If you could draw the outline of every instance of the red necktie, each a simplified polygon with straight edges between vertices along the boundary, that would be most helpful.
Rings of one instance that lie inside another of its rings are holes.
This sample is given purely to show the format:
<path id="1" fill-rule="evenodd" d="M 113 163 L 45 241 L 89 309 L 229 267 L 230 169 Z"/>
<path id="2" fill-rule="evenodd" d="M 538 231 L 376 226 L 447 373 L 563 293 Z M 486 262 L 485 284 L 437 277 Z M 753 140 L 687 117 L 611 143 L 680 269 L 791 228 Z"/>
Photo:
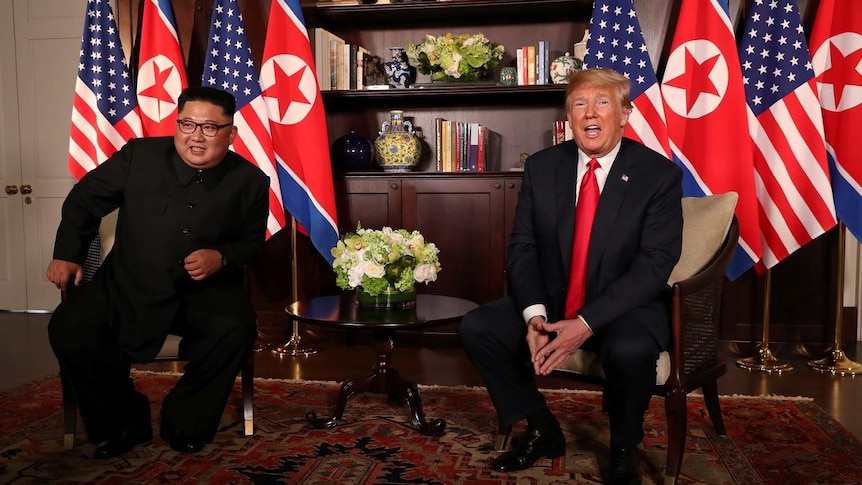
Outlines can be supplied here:
<path id="1" fill-rule="evenodd" d="M 565 311 L 565 319 L 577 318 L 578 312 L 585 302 L 587 259 L 591 232 L 600 195 L 597 181 L 595 175 L 595 169 L 600 166 L 597 160 L 591 159 L 588 164 L 587 171 L 581 182 L 575 218 L 574 239 L 572 253 L 572 260 Z"/>

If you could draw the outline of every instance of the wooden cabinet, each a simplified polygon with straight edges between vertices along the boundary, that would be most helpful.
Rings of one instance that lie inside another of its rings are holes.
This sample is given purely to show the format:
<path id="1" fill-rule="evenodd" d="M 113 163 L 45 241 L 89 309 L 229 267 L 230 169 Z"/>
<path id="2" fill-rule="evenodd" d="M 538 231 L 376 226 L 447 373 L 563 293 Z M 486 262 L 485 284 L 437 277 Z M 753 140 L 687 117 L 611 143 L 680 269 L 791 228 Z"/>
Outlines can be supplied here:
<path id="1" fill-rule="evenodd" d="M 464 298 L 484 304 L 506 294 L 505 270 L 506 251 L 520 184 L 520 173 L 470 174 L 414 173 L 410 174 L 351 174 L 337 177 L 335 182 L 340 228 L 344 231 L 351 230 L 361 223 L 363 227 L 379 228 L 385 225 L 420 231 L 428 241 L 433 242 L 440 248 L 441 271 L 436 282 L 417 286 L 417 292 L 439 294 Z"/>

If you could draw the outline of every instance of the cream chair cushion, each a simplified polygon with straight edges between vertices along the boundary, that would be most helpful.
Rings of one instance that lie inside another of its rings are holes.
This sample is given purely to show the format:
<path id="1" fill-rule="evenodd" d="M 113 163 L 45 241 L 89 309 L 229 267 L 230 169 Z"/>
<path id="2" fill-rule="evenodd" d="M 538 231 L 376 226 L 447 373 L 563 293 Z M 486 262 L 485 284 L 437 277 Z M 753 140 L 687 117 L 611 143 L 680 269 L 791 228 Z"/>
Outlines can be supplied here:
<path id="1" fill-rule="evenodd" d="M 720 248 L 730 228 L 739 194 L 733 192 L 703 197 L 686 197 L 682 199 L 683 219 L 683 239 L 681 256 L 668 281 L 670 285 L 677 281 L 683 280 L 697 274 L 710 262 Z M 561 366 L 556 370 L 589 375 L 601 378 L 605 377 L 596 353 L 587 352 L 579 349 Z M 656 364 L 657 368 L 656 385 L 663 385 L 669 377 L 671 365 L 669 352 L 661 352 Z"/>

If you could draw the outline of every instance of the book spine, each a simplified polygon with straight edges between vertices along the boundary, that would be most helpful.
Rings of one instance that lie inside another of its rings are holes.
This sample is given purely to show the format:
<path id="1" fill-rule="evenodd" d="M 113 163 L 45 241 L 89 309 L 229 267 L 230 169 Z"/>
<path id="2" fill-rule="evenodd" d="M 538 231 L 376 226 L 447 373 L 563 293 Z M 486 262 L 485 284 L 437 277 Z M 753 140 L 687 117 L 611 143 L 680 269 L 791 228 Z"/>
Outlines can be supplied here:
<path id="1" fill-rule="evenodd" d="M 537 65 L 537 84 L 543 85 L 548 84 L 549 72 L 549 41 L 542 40 L 538 42 Z"/>
<path id="2" fill-rule="evenodd" d="M 347 65 L 348 81 L 348 88 L 352 90 L 357 90 L 357 70 L 358 46 L 355 44 L 349 44 L 349 61 Z"/>
<path id="3" fill-rule="evenodd" d="M 523 48 L 517 48 L 515 57 L 516 61 L 516 67 L 517 73 L 518 85 L 524 85 L 525 75 L 525 70 L 523 52 Z"/>
<path id="4" fill-rule="evenodd" d="M 438 172 L 443 171 L 442 156 L 443 139 L 442 138 L 443 122 L 444 122 L 443 118 L 435 118 L 435 167 Z"/>
<path id="5" fill-rule="evenodd" d="M 477 159 L 477 171 L 481 172 L 485 172 L 486 162 L 485 158 L 486 156 L 486 135 L 487 129 L 484 125 L 479 125 Z"/>
<path id="6" fill-rule="evenodd" d="M 468 153 L 469 171 L 474 172 L 478 171 L 478 149 L 480 125 L 474 122 L 469 124 L 469 137 L 470 141 L 469 146 Z"/>
<path id="7" fill-rule="evenodd" d="M 527 47 L 527 74 L 528 78 L 527 80 L 529 85 L 533 85 L 537 84 L 537 67 L 536 62 L 537 58 L 536 45 L 531 45 Z"/>

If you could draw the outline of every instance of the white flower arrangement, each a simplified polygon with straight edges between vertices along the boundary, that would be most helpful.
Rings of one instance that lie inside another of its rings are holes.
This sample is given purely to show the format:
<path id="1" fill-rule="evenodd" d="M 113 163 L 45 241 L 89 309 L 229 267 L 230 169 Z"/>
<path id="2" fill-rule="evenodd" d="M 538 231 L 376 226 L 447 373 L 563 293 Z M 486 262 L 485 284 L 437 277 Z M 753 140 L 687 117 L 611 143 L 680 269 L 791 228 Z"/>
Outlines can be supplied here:
<path id="1" fill-rule="evenodd" d="M 480 79 L 485 72 L 496 69 L 499 65 L 505 50 L 504 46 L 492 44 L 482 33 L 455 35 L 449 33 L 439 36 L 427 35 L 424 40 L 417 44 L 408 41 L 407 56 L 416 64 L 418 72 L 425 74 L 431 74 L 432 80 L 438 81 L 447 79 L 473 81 Z"/>
<path id="2" fill-rule="evenodd" d="M 409 232 L 403 229 L 393 229 L 385 226 L 380 230 L 365 229 L 358 225 L 355 233 L 346 233 L 330 252 L 334 257 L 333 268 L 336 274 L 336 284 L 343 289 L 354 289 L 358 287 L 371 296 L 375 296 L 385 292 L 389 286 L 400 292 L 413 290 L 415 282 L 426 283 L 437 280 L 437 273 L 442 269 L 438 258 L 439 250 L 435 244 L 426 242 L 420 231 Z"/>

